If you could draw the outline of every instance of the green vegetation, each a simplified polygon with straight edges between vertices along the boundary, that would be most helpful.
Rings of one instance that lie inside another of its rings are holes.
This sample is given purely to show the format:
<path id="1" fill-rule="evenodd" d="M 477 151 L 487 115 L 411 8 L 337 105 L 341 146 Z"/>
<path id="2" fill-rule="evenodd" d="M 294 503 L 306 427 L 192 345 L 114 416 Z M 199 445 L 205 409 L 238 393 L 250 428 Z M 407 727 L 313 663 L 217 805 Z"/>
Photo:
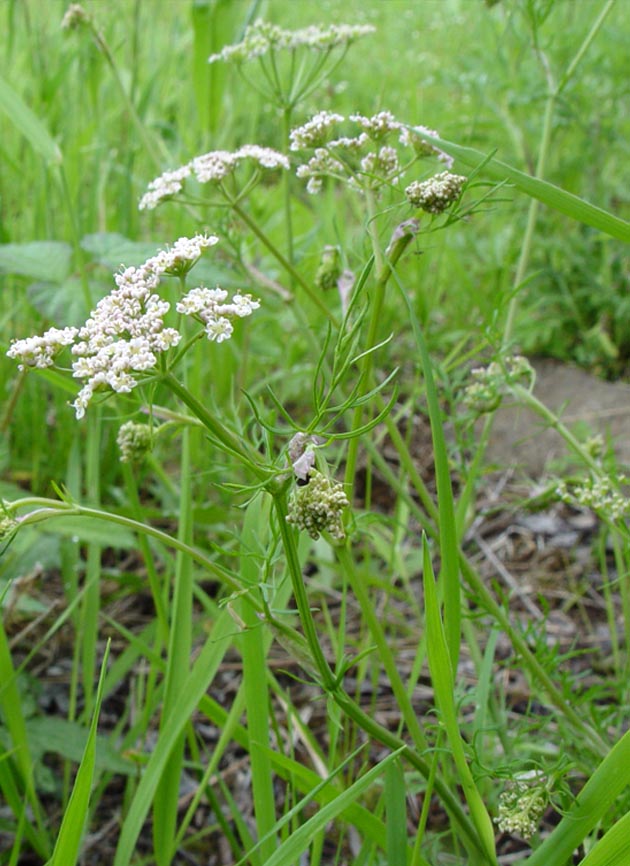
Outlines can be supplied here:
<path id="1" fill-rule="evenodd" d="M 627 480 L 601 442 L 570 430 L 533 393 L 535 353 L 577 362 L 609 379 L 626 375 L 630 353 L 627 292 L 630 227 L 627 90 L 629 19 L 616 0 L 384 0 L 308 3 L 295 0 L 139 0 L 66 7 L 41 0 L 6 0 L 2 7 L 0 231 L 0 369 L 4 386 L 0 411 L 0 865 L 307 864 L 627 866 L 630 805 L 630 577 Z M 561 591 L 517 585 L 477 531 L 480 519 L 516 508 L 499 494 L 481 506 L 489 485 L 485 455 L 495 410 L 509 399 L 563 436 L 573 475 L 542 480 L 517 506 L 595 513 L 587 584 L 565 563 Z M 556 613 L 572 623 L 568 643 L 556 639 Z"/>

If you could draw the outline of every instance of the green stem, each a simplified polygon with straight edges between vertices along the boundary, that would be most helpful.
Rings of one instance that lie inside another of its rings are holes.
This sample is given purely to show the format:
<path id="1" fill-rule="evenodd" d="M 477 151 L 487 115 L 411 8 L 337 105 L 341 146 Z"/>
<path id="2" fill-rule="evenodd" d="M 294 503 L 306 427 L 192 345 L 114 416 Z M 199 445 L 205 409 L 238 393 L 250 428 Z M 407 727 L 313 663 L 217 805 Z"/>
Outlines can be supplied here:
<path id="1" fill-rule="evenodd" d="M 295 267 L 293 231 L 291 203 L 293 180 L 294 175 L 292 171 L 286 171 L 283 176 L 285 224 L 288 262 Z M 291 130 L 292 114 L 292 105 L 286 105 L 283 110 L 283 137 L 284 147 L 287 147 Z M 291 288 L 293 291 L 293 284 Z"/>
<path id="2" fill-rule="evenodd" d="M 294 282 L 301 287 L 309 298 L 336 328 L 338 325 L 337 318 L 322 299 L 304 279 L 289 260 L 287 260 L 268 237 L 240 206 L 237 201 L 231 201 L 230 206 L 239 217 L 251 230 L 286 271 Z"/>
<path id="3" fill-rule="evenodd" d="M 386 259 L 380 246 L 376 218 L 376 205 L 372 191 L 368 189 L 365 191 L 368 214 L 367 228 L 372 247 L 375 266 L 375 288 L 364 346 L 367 351 L 376 343 L 376 335 L 379 328 L 387 283 L 391 275 L 393 267 L 413 235 L 403 236 L 402 242 L 395 246 L 389 259 Z M 355 407 L 351 424 L 351 430 L 358 430 L 363 425 L 364 406 L 360 398 L 367 394 L 372 385 L 373 361 L 373 353 L 369 352 L 362 357 L 359 368 L 360 386 L 356 397 L 360 404 Z M 346 460 L 345 479 L 346 490 L 351 501 L 355 478 L 359 444 L 359 437 L 350 438 Z"/>
<path id="4" fill-rule="evenodd" d="M 95 43 L 103 55 L 110 68 L 126 109 L 134 124 L 148 154 L 156 168 L 161 172 L 162 162 L 160 154 L 138 114 L 130 96 L 122 80 L 112 53 L 103 35 L 91 21 L 90 23 L 91 32 Z"/>
<path id="5" fill-rule="evenodd" d="M 342 570 L 347 579 L 358 602 L 368 627 L 371 636 L 375 643 L 384 668 L 407 727 L 417 749 L 423 752 L 428 749 L 428 744 L 413 708 L 408 694 L 399 672 L 395 658 L 375 609 L 373 601 L 369 598 L 368 589 L 361 576 L 357 572 L 346 545 L 335 546 L 335 552 Z"/>
<path id="6" fill-rule="evenodd" d="M 334 677 L 321 648 L 307 595 L 293 530 L 288 526 L 286 519 L 287 514 L 285 497 L 282 493 L 273 496 L 274 506 L 278 517 L 279 529 L 302 628 L 322 686 L 329 696 L 349 719 L 375 740 L 393 751 L 402 749 L 402 756 L 427 780 L 432 774 L 431 764 L 400 738 L 382 726 L 366 713 L 361 708 L 343 689 L 338 679 Z M 448 812 L 459 827 L 469 847 L 486 859 L 482 845 L 474 827 L 459 802 L 442 779 L 435 778 L 435 790 Z"/>
<path id="7" fill-rule="evenodd" d="M 235 455 L 261 480 L 267 482 L 267 486 L 274 486 L 271 470 L 264 467 L 258 453 L 242 439 L 238 437 L 226 427 L 200 403 L 188 389 L 170 372 L 165 374 L 163 381 L 178 398 L 189 408 L 215 439 L 221 443 L 227 451 Z"/>
<path id="8" fill-rule="evenodd" d="M 156 539 L 168 548 L 184 553 L 204 568 L 218 581 L 234 592 L 240 591 L 243 587 L 229 572 L 210 559 L 200 550 L 152 526 L 122 515 L 76 504 L 38 497 L 28 497 L 12 502 L 10 508 L 12 513 L 21 508 L 36 506 L 35 510 L 18 519 L 21 526 L 33 525 L 51 519 L 73 515 L 104 520 Z"/>

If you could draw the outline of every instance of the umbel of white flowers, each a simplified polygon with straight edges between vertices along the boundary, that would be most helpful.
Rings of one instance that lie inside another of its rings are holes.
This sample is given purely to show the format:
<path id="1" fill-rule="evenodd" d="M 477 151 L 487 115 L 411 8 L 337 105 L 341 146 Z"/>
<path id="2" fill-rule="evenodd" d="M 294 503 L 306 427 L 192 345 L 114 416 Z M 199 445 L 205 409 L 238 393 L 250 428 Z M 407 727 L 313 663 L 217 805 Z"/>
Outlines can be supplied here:
<path id="1" fill-rule="evenodd" d="M 82 418 L 95 391 L 108 388 L 119 393 L 129 392 L 139 384 L 143 375 L 156 368 L 159 356 L 180 342 L 182 335 L 175 327 L 166 327 L 165 318 L 171 305 L 157 293 L 162 276 L 183 276 L 196 264 L 204 250 L 219 242 L 216 236 L 197 235 L 192 238 L 181 238 L 169 249 L 163 250 L 139 267 L 129 267 L 115 275 L 116 288 L 99 302 L 82 327 L 52 328 L 40 335 L 14 341 L 6 354 L 20 362 L 20 368 L 29 367 L 45 368 L 55 365 L 56 355 L 68 345 L 75 359 L 72 363 L 73 376 L 85 382 L 73 404 L 77 418 Z M 228 293 L 219 287 L 212 289 L 197 287 L 184 294 L 176 305 L 177 312 L 193 318 L 202 325 L 209 340 L 220 342 L 229 338 L 233 331 L 232 319 L 250 315 L 260 304 L 249 295 L 237 293 L 226 303 Z"/>
<path id="2" fill-rule="evenodd" d="M 410 127 L 398 121 L 390 111 L 382 111 L 370 117 L 354 113 L 347 118 L 337 113 L 322 110 L 304 124 L 290 132 L 290 150 L 295 152 L 312 151 L 313 155 L 297 168 L 297 176 L 307 180 L 307 191 L 314 194 L 321 191 L 324 177 L 333 178 L 355 188 L 378 190 L 381 186 L 396 184 L 415 160 L 429 156 L 435 156 L 450 168 L 453 161 L 451 157 L 426 140 L 423 136 L 437 137 L 438 133 L 423 126 Z M 336 128 L 347 121 L 355 126 L 356 135 L 335 137 Z"/>
<path id="3" fill-rule="evenodd" d="M 255 171 L 264 170 L 290 169 L 290 163 L 286 156 L 271 148 L 248 144 L 235 151 L 211 151 L 196 157 L 181 167 L 168 171 L 151 181 L 144 196 L 140 199 L 139 210 L 148 210 L 156 208 L 158 204 L 182 191 L 185 179 L 193 177 L 201 184 L 220 184 L 224 179 L 233 174 L 243 162 L 253 163 Z"/>
<path id="4" fill-rule="evenodd" d="M 372 25 L 355 25 L 341 24 L 322 27 L 315 25 L 295 30 L 287 30 L 258 18 L 252 25 L 248 26 L 241 42 L 224 47 L 222 51 L 209 57 L 209 63 L 220 61 L 240 63 L 254 59 L 274 50 L 295 50 L 302 47 L 315 51 L 328 52 L 337 47 L 345 48 L 360 37 L 376 32 Z"/>

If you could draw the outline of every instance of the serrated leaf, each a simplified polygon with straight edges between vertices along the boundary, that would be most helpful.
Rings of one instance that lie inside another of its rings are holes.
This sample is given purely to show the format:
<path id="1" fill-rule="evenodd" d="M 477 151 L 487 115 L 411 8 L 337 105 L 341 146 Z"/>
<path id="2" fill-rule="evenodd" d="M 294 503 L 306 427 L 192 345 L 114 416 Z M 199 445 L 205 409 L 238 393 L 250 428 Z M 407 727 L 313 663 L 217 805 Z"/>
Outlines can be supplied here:
<path id="1" fill-rule="evenodd" d="M 58 241 L 33 241 L 24 243 L 0 244 L 0 270 L 6 273 L 22 275 L 33 279 L 56 283 L 61 283 L 69 274 L 72 255 L 72 248 L 66 243 Z"/>

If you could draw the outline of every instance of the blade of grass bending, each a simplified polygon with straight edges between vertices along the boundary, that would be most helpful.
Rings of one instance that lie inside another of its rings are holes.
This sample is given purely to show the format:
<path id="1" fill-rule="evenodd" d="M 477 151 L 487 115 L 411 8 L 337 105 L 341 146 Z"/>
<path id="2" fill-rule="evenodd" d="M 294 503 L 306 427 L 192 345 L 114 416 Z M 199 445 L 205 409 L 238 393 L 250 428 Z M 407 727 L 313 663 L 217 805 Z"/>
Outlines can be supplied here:
<path id="1" fill-rule="evenodd" d="M 4 79 L 0 77 L 0 109 L 4 111 L 15 126 L 25 137 L 34 149 L 45 159 L 48 164 L 59 165 L 63 161 L 62 152 L 42 122 L 16 92 Z"/>
<path id="2" fill-rule="evenodd" d="M 24 716 L 22 710 L 22 701 L 12 660 L 9 644 L 4 626 L 0 598 L 0 684 L 0 707 L 2 711 L 4 724 L 8 730 L 14 751 L 13 767 L 3 760 L 0 770 L 0 788 L 17 815 L 22 808 L 22 796 L 25 796 L 33 811 L 34 821 L 29 822 L 27 833 L 28 839 L 40 856 L 49 856 L 51 842 L 46 838 L 42 817 L 42 809 L 33 784 L 33 766 Z M 16 773 L 20 775 L 21 791 L 17 788 Z"/>
<path id="3" fill-rule="evenodd" d="M 103 693 L 103 687 L 110 646 L 109 640 L 106 647 L 102 664 L 89 734 L 82 759 L 77 774 L 70 799 L 64 815 L 52 856 L 45 866 L 74 866 L 78 859 L 83 830 L 88 815 L 96 757 L 97 728 Z"/>
<path id="4" fill-rule="evenodd" d="M 182 685 L 189 672 L 192 647 L 193 597 L 193 561 L 184 553 L 178 550 L 176 558 L 174 583 L 165 680 L 164 701 L 160 722 L 160 732 L 172 715 L 178 716 Z M 173 743 L 155 794 L 153 809 L 153 835 L 154 855 L 158 866 L 170 866 L 171 860 L 170 853 L 176 834 L 180 786 L 184 756 L 184 733 L 182 728 L 179 738 Z M 181 435 L 180 476 L 180 498 L 177 536 L 179 541 L 187 545 L 193 544 L 192 462 L 191 453 L 192 427 L 183 427 Z M 184 365 L 181 373 L 183 386 L 187 387 L 189 371 Z M 181 290 L 185 291 L 185 277 L 181 277 Z"/>
<path id="5" fill-rule="evenodd" d="M 454 503 L 447 450 L 433 369 L 427 346 L 408 294 L 398 280 L 397 273 L 393 271 L 393 277 L 407 310 L 420 356 L 425 385 L 425 390 L 432 435 L 438 504 L 439 538 L 441 561 L 440 577 L 442 584 L 444 611 L 444 627 L 452 668 L 456 670 L 459 656 L 461 633 L 461 603 L 459 553 Z"/>
<path id="6" fill-rule="evenodd" d="M 249 599 L 245 596 L 240 602 L 240 612 L 246 626 L 239 640 L 243 662 L 243 678 L 245 695 L 254 809 L 258 839 L 264 840 L 251 863 L 265 863 L 279 845 L 273 829 L 276 822 L 272 766 L 269 754 L 270 733 L 269 724 L 269 702 L 266 657 L 263 628 Z M 240 575 L 244 586 L 255 585 L 260 579 L 261 557 L 268 544 L 268 528 L 270 524 L 270 497 L 256 497 L 247 507 L 241 535 Z"/>
<path id="7" fill-rule="evenodd" d="M 585 858 L 580 862 L 579 866 L 627 866 L 630 859 L 630 812 L 628 812 L 601 838 Z"/>
<path id="8" fill-rule="evenodd" d="M 419 136 L 457 159 L 467 167 L 476 168 L 483 164 L 481 172 L 497 181 L 508 181 L 523 192 L 555 210 L 579 222 L 595 228 L 612 237 L 626 242 L 630 242 L 630 223 L 549 182 L 536 178 L 474 148 L 460 146 L 452 142 L 417 131 Z"/>
<path id="9" fill-rule="evenodd" d="M 522 866 L 562 866 L 613 804 L 622 791 L 630 785 L 630 731 L 628 731 L 610 751 L 579 793 L 573 806 L 564 816 L 560 823 L 544 842 L 525 862 Z"/>
<path id="10" fill-rule="evenodd" d="M 317 833 L 324 829 L 328 823 L 333 820 L 351 804 L 355 802 L 368 787 L 381 776 L 391 762 L 395 760 L 402 750 L 391 754 L 378 764 L 332 801 L 324 806 L 287 838 L 266 862 L 264 866 L 293 866 L 299 859 Z"/>
<path id="11" fill-rule="evenodd" d="M 206 691 L 230 645 L 235 626 L 228 612 L 224 609 L 214 622 L 212 630 L 190 672 L 181 682 L 180 697 L 176 709 L 166 719 L 157 743 L 147 763 L 121 830 L 113 866 L 128 866 L 134 853 L 135 845 L 171 752 L 181 736 L 185 726 Z"/>
<path id="12" fill-rule="evenodd" d="M 445 632 L 441 619 L 434 575 L 426 536 L 423 536 L 423 572 L 429 668 L 437 706 L 440 712 L 464 794 L 488 863 L 496 864 L 494 833 L 492 823 L 471 773 L 466 757 L 464 741 L 460 733 L 454 696 L 454 677 Z"/>

